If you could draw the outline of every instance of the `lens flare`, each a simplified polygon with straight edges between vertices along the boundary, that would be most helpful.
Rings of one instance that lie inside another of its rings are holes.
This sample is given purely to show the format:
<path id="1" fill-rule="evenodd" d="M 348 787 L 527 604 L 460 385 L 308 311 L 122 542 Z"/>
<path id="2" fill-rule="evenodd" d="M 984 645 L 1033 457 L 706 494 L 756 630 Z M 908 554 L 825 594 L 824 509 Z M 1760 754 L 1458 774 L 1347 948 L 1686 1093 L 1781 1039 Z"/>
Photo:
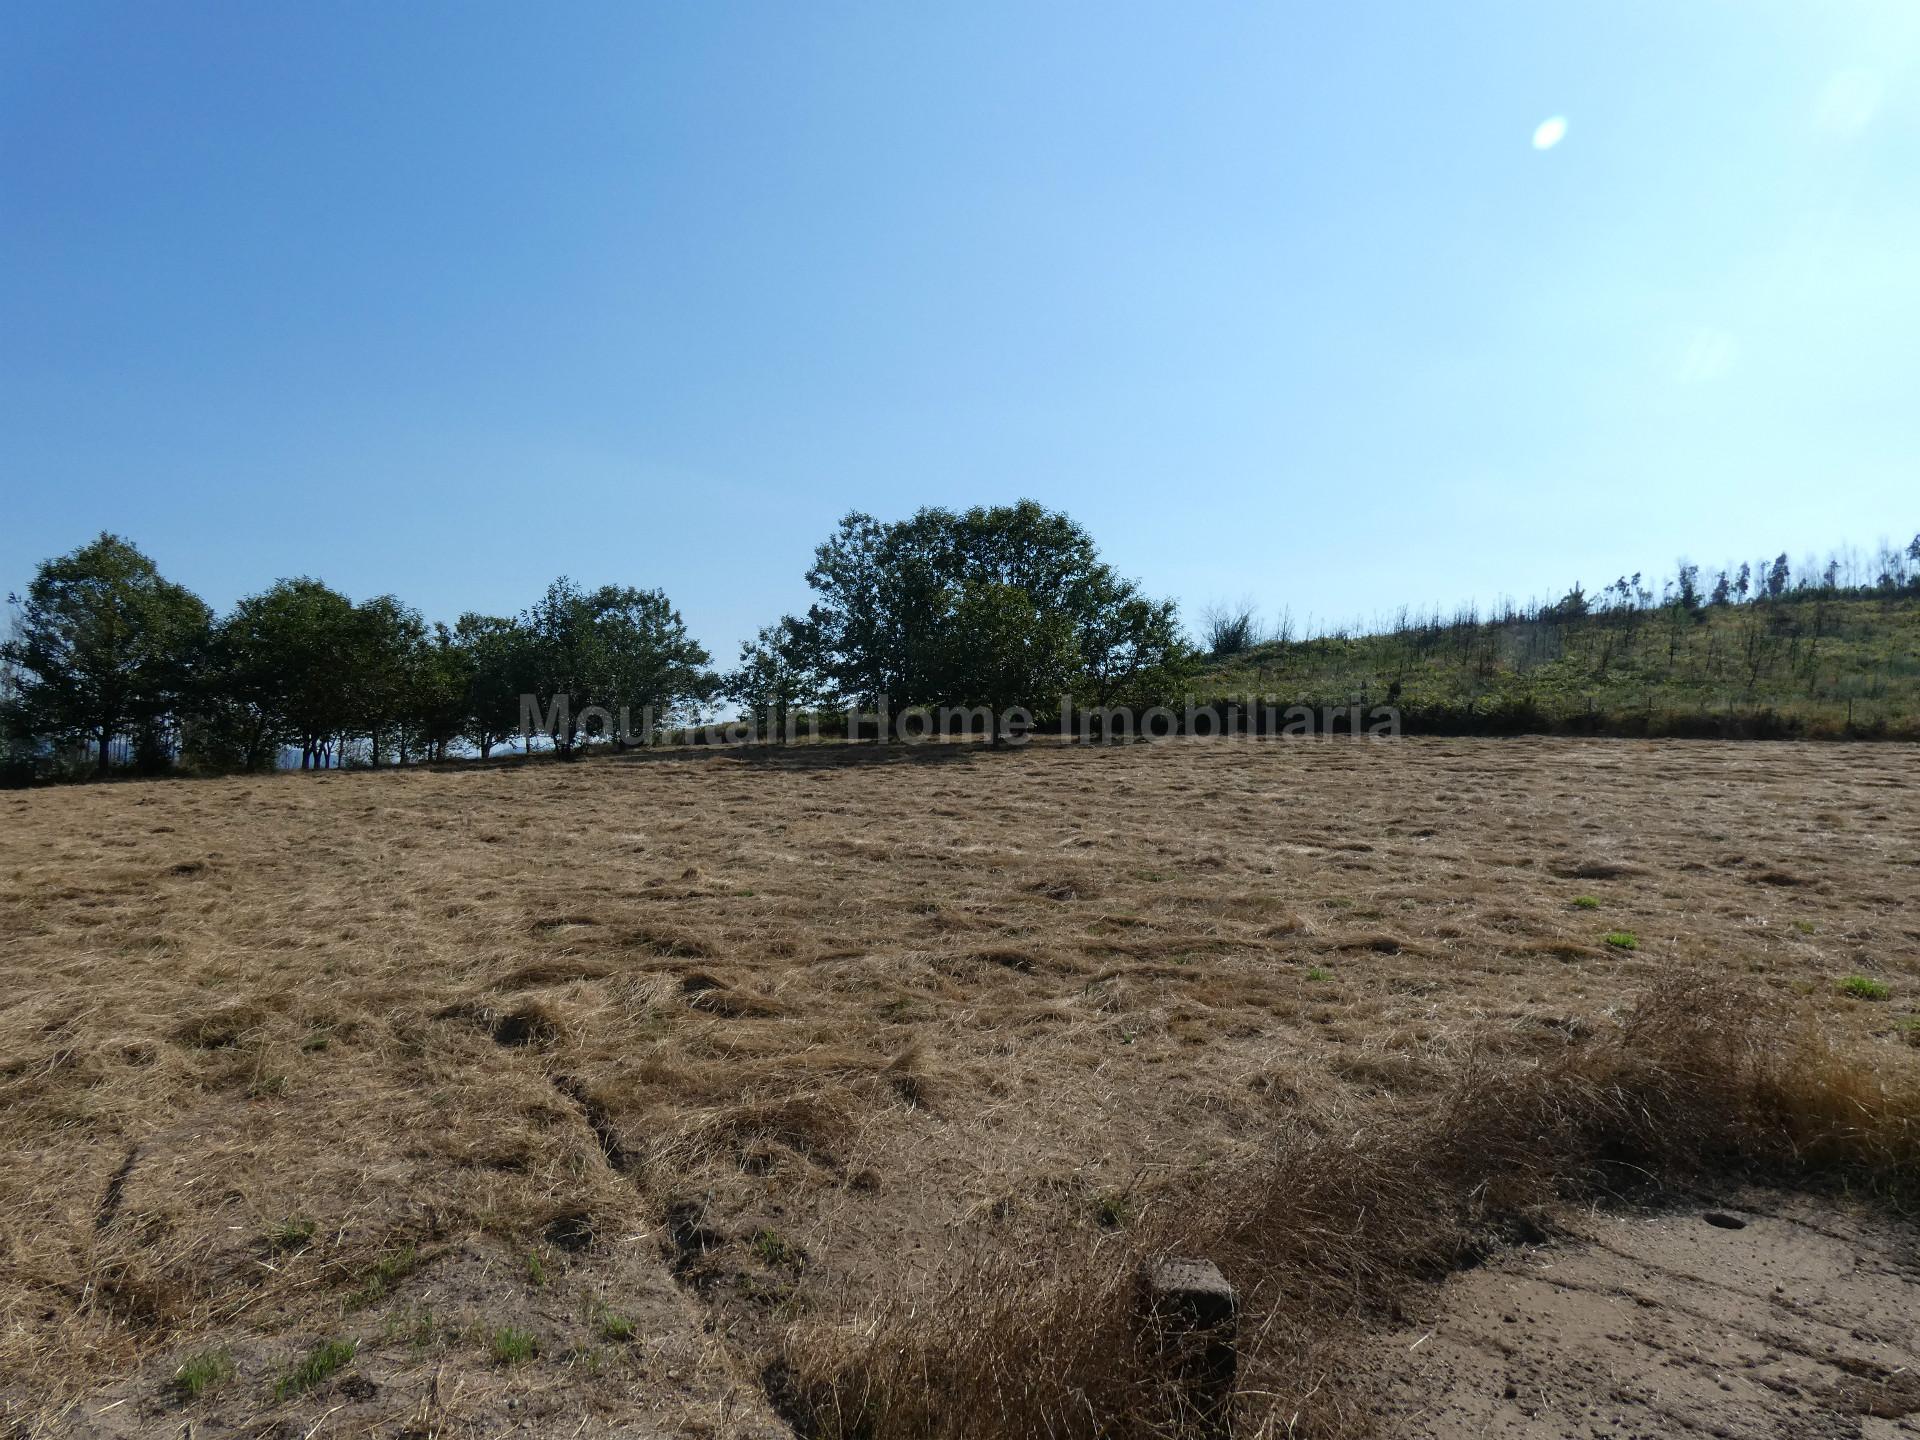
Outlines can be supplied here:
<path id="1" fill-rule="evenodd" d="M 1563 116 L 1553 116 L 1540 123 L 1533 134 L 1532 140 L 1533 148 L 1544 151 L 1553 148 L 1565 137 L 1568 127 L 1568 122 Z"/>

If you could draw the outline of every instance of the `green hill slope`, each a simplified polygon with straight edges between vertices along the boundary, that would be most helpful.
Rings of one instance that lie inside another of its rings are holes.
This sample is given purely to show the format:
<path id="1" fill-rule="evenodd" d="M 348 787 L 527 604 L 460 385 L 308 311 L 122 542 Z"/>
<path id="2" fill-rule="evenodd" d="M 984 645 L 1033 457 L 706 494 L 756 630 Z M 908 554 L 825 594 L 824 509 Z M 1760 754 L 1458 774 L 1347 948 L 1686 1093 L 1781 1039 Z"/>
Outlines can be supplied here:
<path id="1" fill-rule="evenodd" d="M 1798 591 L 1778 599 L 1689 609 L 1676 605 L 1563 615 L 1551 609 L 1485 623 L 1451 622 L 1409 626 L 1390 633 L 1264 644 L 1212 662 L 1200 690 L 1209 697 L 1272 696 L 1278 703 L 1399 705 L 1407 732 L 1573 731 L 1622 734 L 1920 738 L 1920 595 Z"/>

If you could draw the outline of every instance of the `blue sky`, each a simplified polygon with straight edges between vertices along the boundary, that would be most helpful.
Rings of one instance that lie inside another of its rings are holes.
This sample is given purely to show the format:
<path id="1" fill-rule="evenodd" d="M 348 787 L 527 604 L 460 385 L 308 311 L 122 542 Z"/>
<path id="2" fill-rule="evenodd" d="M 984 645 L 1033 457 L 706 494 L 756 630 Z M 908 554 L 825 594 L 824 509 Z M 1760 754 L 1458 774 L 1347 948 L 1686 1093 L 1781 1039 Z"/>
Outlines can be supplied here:
<path id="1" fill-rule="evenodd" d="M 317 574 L 357 597 L 392 590 L 434 618 L 520 608 L 554 575 L 664 587 L 721 660 L 759 625 L 805 602 L 804 567 L 839 515 L 1034 497 L 1080 518 L 1119 568 L 1190 608 L 1236 596 L 1327 618 L 1604 583 L 1619 572 L 1910 537 L 1920 526 L 1920 109 L 1920 6 L 1908 3 L 1156 4 L 102 5 L 47 2 L 0 7 L 0 590 L 104 527 L 126 534 L 217 606 L 291 574 Z M 1534 149 L 1538 124 L 1565 116 L 1562 142 Z"/>

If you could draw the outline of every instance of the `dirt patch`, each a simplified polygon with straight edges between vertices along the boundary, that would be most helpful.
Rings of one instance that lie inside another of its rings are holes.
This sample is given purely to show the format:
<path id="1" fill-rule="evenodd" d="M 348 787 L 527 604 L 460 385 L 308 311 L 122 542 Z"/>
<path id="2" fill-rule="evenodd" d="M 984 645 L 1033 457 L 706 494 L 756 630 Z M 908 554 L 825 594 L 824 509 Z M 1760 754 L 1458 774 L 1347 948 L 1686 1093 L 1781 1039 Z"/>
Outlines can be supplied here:
<path id="1" fill-rule="evenodd" d="M 1390 1376 L 1382 1428 L 1390 1435 L 1439 1439 L 1470 1435 L 1523 1440 L 1690 1435 L 1746 1440 L 1920 1434 L 1920 1234 L 1883 1217 L 1801 1196 L 1749 1191 L 1733 1203 L 1652 1213 L 1585 1212 L 1564 1218 L 1565 1233 L 1549 1242 L 1499 1251 L 1412 1306 L 1415 1321 L 1384 1341 L 1368 1362 Z"/>

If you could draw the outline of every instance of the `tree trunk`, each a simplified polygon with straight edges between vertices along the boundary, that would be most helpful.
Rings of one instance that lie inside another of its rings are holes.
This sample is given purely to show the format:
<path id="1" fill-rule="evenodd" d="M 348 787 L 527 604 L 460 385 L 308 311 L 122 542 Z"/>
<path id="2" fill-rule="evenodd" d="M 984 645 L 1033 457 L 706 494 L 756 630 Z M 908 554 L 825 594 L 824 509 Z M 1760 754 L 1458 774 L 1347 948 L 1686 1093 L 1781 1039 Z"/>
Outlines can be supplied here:
<path id="1" fill-rule="evenodd" d="M 110 771 L 110 755 L 111 733 L 110 727 L 102 726 L 99 733 L 97 767 L 97 773 L 104 778 Z"/>

